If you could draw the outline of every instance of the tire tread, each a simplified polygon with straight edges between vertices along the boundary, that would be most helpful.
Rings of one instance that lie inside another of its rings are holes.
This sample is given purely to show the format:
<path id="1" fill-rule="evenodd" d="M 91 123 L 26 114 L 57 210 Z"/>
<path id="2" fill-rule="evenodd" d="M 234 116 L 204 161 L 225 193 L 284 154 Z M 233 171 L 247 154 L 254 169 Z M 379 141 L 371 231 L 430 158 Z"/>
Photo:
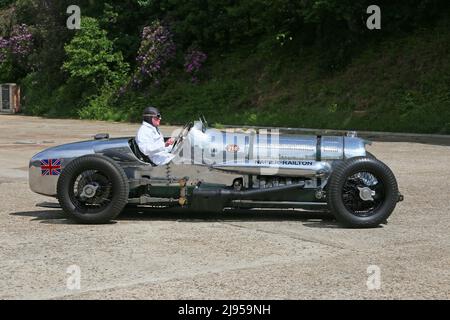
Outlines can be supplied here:
<path id="1" fill-rule="evenodd" d="M 337 165 L 329 179 L 327 187 L 327 201 L 328 207 L 340 223 L 347 227 L 360 228 L 368 228 L 375 227 L 387 220 L 387 219 L 395 208 L 397 202 L 398 188 L 396 178 L 388 166 L 375 158 L 369 157 L 357 157 L 348 159 Z M 392 194 L 386 195 L 386 200 L 388 204 L 381 213 L 378 213 L 368 218 L 361 218 L 354 216 L 350 216 L 347 210 L 340 205 L 342 179 L 347 177 L 354 167 L 358 167 L 362 167 L 360 171 L 364 169 L 365 165 L 371 167 L 384 173 L 385 179 L 385 183 L 389 186 Z"/>
<path id="2" fill-rule="evenodd" d="M 57 187 L 57 197 L 65 216 L 79 223 L 98 224 L 107 223 L 117 217 L 128 202 L 129 188 L 128 179 L 123 169 L 112 160 L 110 158 L 100 155 L 87 155 L 75 159 L 67 164 L 58 180 Z M 91 214 L 85 215 L 75 212 L 70 206 L 67 192 L 68 185 L 71 178 L 78 169 L 79 166 L 82 166 L 92 161 L 96 162 L 100 161 L 107 165 L 112 166 L 109 168 L 116 170 L 120 182 L 118 188 L 116 199 L 113 199 L 112 207 L 107 209 L 109 211 L 99 214 Z"/>

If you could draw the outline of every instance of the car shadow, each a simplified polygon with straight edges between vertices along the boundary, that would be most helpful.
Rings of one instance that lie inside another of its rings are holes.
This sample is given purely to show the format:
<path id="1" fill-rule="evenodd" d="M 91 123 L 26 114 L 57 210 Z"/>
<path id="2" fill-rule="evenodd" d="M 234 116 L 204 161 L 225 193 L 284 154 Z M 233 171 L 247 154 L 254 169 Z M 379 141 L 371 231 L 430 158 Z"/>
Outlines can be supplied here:
<path id="1" fill-rule="evenodd" d="M 181 208 L 163 209 L 146 208 L 139 207 L 137 208 L 125 208 L 116 220 L 110 223 L 116 223 L 119 221 L 173 221 L 191 223 L 216 222 L 265 221 L 296 221 L 303 222 L 303 226 L 315 228 L 339 228 L 340 226 L 335 222 L 334 218 L 330 213 L 322 211 L 279 210 L 266 209 L 250 210 L 239 209 L 229 210 L 219 213 L 202 213 L 190 211 Z M 66 218 L 61 210 L 55 207 L 29 211 L 15 212 L 10 213 L 11 216 L 32 217 L 31 221 L 36 221 L 47 224 L 78 224 L 75 222 Z"/>
<path id="2" fill-rule="evenodd" d="M 179 208 L 164 209 L 142 208 L 126 208 L 117 219 L 120 220 L 149 220 L 168 221 L 172 220 L 177 221 L 195 222 L 210 221 L 226 221 L 230 222 L 237 221 L 299 221 L 320 220 L 333 220 L 333 216 L 329 213 L 324 211 L 285 210 L 275 209 L 227 209 L 220 213 L 202 212 L 197 212 Z"/>
<path id="3" fill-rule="evenodd" d="M 30 221 L 40 221 L 41 223 L 64 224 L 76 224 L 76 222 L 72 221 L 64 216 L 61 210 L 45 209 L 47 210 L 38 210 L 18 212 L 13 212 L 9 214 L 12 216 L 29 217 L 34 218 Z"/>

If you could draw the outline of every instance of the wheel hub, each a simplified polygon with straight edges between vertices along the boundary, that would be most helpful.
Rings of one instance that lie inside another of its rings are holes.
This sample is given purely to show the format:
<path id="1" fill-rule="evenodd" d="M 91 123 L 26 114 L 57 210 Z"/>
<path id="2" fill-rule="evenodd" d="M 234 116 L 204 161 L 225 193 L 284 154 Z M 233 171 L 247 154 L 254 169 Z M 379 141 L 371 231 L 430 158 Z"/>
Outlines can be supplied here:
<path id="1" fill-rule="evenodd" d="M 92 198 L 94 197 L 99 186 L 99 184 L 95 182 L 90 183 L 92 184 L 88 184 L 84 186 L 81 194 L 80 197 L 85 198 Z"/>
<path id="2" fill-rule="evenodd" d="M 373 195 L 374 197 L 376 193 L 376 192 L 368 187 L 358 187 L 359 193 L 360 198 L 364 201 L 374 201 Z"/>

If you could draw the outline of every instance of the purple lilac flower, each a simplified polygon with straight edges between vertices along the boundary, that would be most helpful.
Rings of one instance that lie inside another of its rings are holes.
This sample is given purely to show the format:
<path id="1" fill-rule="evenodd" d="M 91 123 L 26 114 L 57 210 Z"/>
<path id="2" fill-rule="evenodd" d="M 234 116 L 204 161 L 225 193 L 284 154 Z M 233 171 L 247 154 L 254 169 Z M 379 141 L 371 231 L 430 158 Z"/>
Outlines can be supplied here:
<path id="1" fill-rule="evenodd" d="M 31 52 L 33 48 L 33 37 L 27 25 L 21 24 L 13 27 L 9 40 L 0 36 L 0 63 L 4 61 L 9 53 L 18 60 L 22 60 L 26 58 Z"/>
<path id="2" fill-rule="evenodd" d="M 139 85 L 144 80 L 148 79 L 155 84 L 158 84 L 162 75 L 164 75 L 165 68 L 168 62 L 175 57 L 176 49 L 172 34 L 167 26 L 158 21 L 153 22 L 150 26 L 143 27 L 141 45 L 136 60 L 138 64 L 138 68 L 134 75 L 133 82 L 134 85 Z M 141 81 L 134 81 L 138 79 Z"/>
<path id="3" fill-rule="evenodd" d="M 11 53 L 16 56 L 20 59 L 24 58 L 31 53 L 32 49 L 32 45 L 33 37 L 28 27 L 24 24 L 14 26 L 9 41 L 10 45 Z"/>
<path id="4" fill-rule="evenodd" d="M 184 66 L 187 73 L 191 75 L 191 81 L 195 83 L 198 82 L 198 74 L 207 58 L 207 54 L 197 49 L 190 49 L 186 55 L 185 56 L 185 62 Z"/>

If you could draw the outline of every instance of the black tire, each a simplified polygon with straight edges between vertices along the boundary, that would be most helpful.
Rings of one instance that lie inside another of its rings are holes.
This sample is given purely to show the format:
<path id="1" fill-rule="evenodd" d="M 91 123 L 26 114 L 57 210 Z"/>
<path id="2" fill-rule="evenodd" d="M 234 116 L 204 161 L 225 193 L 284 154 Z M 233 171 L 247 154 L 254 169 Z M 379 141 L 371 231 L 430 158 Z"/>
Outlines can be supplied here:
<path id="1" fill-rule="evenodd" d="M 128 179 L 123 169 L 112 160 L 104 156 L 98 155 L 86 155 L 73 160 L 64 168 L 58 181 L 57 188 L 57 197 L 62 209 L 68 218 L 72 219 L 80 223 L 93 224 L 107 223 L 118 216 L 128 202 L 129 190 Z M 80 196 L 80 189 L 87 186 L 89 184 L 95 184 L 96 188 L 92 197 L 88 198 Z"/>
<path id="2" fill-rule="evenodd" d="M 327 187 L 327 201 L 329 209 L 340 223 L 346 227 L 357 228 L 369 228 L 376 227 L 387 220 L 395 208 L 398 198 L 398 186 L 394 175 L 390 169 L 383 163 L 377 159 L 366 157 L 355 157 L 344 161 L 336 166 L 329 179 Z M 370 181 L 378 182 L 369 188 L 375 192 L 372 200 L 362 201 L 356 188 L 363 187 L 368 185 L 358 184 L 368 180 L 360 179 L 360 174 L 377 179 Z M 356 206 L 358 210 L 354 210 Z"/>

